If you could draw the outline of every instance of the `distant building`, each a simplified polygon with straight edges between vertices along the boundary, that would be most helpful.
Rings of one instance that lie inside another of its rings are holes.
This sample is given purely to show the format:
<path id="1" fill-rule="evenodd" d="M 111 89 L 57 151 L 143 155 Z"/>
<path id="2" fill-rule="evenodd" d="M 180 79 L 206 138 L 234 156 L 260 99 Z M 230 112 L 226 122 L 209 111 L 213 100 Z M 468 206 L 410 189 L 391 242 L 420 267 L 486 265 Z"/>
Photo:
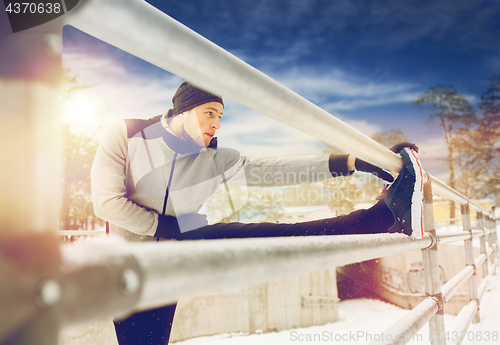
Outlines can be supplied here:
<path id="1" fill-rule="evenodd" d="M 321 219 L 335 217 L 337 212 L 331 210 L 328 205 L 312 205 L 308 206 L 303 206 L 283 207 L 284 213 L 274 219 L 280 223 L 294 223 Z"/>

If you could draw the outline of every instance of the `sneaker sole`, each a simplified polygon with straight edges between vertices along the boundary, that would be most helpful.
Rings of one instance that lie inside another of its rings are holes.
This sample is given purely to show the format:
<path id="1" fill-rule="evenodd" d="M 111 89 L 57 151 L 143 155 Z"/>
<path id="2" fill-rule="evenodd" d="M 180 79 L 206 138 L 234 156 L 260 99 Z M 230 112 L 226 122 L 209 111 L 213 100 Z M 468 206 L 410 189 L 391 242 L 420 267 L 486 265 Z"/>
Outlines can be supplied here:
<path id="1" fill-rule="evenodd" d="M 424 176 L 424 172 L 417 156 L 416 152 L 410 149 L 405 148 L 406 153 L 407 153 L 410 160 L 415 171 L 415 179 L 414 192 L 412 196 L 411 219 L 411 227 L 412 231 L 411 236 L 412 238 L 419 239 L 423 238 L 424 234 L 423 217 L 423 196 Z M 413 207 L 413 205 L 420 205 L 420 207 Z"/>

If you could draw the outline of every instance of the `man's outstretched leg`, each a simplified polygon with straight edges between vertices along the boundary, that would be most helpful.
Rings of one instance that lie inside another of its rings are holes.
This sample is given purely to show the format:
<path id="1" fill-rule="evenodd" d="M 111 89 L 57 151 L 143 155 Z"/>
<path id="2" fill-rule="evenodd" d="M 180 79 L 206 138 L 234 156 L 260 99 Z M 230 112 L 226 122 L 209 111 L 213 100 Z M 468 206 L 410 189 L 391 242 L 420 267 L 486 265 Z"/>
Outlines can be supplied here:
<path id="1" fill-rule="evenodd" d="M 358 210 L 344 216 L 307 222 L 291 224 L 259 223 L 246 224 L 242 223 L 221 223 L 203 227 L 199 229 L 177 234 L 176 239 L 183 240 L 229 238 L 267 237 L 290 236 L 329 235 L 392 233 L 403 233 L 409 236 L 419 238 L 423 237 L 422 212 L 423 180 L 423 171 L 414 151 L 406 148 L 400 151 L 404 165 L 398 177 L 394 182 L 383 194 L 375 205 L 368 209 Z"/>
<path id="2" fill-rule="evenodd" d="M 423 174 L 424 173 L 415 151 L 409 148 L 404 148 L 399 152 L 403 161 L 403 167 L 398 177 L 390 187 L 384 191 L 382 195 L 377 198 L 379 202 L 369 209 L 356 211 L 348 215 L 341 225 L 336 227 L 336 233 L 351 234 L 384 233 L 403 233 L 414 238 L 422 238 L 424 233 L 423 224 L 423 187 L 424 183 Z"/>
<path id="3" fill-rule="evenodd" d="M 344 216 L 307 222 L 291 224 L 259 223 L 246 224 L 242 223 L 221 223 L 203 227 L 196 230 L 176 234 L 175 238 L 181 240 L 262 237 L 295 236 L 363 234 L 385 233 L 389 232 L 400 233 L 415 237 L 421 237 L 422 231 L 422 213 L 423 172 L 413 151 L 409 149 L 404 149 L 400 151 L 403 160 L 404 166 L 395 182 L 388 188 L 375 205 L 368 209 L 358 210 Z M 175 309 L 175 305 L 137 314 L 125 320 L 115 323 L 120 345 L 125 344 L 163 344 L 168 340 Z"/>

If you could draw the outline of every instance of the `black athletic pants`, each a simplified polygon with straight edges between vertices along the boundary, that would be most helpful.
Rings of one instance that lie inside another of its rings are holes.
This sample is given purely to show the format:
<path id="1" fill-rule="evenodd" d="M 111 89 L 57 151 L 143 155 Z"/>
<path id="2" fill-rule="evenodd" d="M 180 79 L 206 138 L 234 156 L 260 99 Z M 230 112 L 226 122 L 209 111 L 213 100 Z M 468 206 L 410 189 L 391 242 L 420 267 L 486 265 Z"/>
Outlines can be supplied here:
<path id="1" fill-rule="evenodd" d="M 385 233 L 394 223 L 394 216 L 382 200 L 375 205 L 367 210 L 358 210 L 346 215 L 332 218 L 293 224 L 255 223 L 246 224 L 242 223 L 219 223 L 177 235 L 179 240 L 212 239 L 233 238 L 266 237 L 295 236 L 362 234 Z M 141 344 L 156 345 L 164 345 L 168 342 L 176 305 L 169 306 L 137 313 L 126 319 L 114 323 L 118 339 L 120 345 L 137 345 Z"/>

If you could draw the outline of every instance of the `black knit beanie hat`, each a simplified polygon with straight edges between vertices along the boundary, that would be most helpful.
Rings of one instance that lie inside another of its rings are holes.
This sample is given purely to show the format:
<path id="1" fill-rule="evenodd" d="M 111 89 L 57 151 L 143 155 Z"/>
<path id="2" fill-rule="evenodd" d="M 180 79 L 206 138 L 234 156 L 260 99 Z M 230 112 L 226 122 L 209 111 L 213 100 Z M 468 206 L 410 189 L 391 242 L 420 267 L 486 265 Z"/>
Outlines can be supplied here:
<path id="1" fill-rule="evenodd" d="M 192 109 L 200 105 L 211 102 L 218 102 L 224 105 L 222 98 L 207 92 L 196 87 L 192 85 L 187 82 L 183 82 L 179 87 L 176 92 L 172 99 L 173 104 L 173 108 L 168 111 L 167 117 L 172 117 L 176 115 Z"/>

